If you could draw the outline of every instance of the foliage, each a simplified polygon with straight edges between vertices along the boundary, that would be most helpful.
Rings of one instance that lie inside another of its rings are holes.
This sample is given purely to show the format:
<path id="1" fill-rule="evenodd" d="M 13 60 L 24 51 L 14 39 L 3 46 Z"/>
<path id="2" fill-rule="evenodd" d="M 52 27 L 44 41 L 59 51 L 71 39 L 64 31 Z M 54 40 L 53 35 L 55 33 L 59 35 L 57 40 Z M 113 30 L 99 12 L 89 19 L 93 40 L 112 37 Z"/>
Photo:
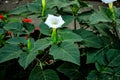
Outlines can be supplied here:
<path id="1" fill-rule="evenodd" d="M 120 23 L 120 7 L 113 7 L 115 18 L 108 7 L 101 6 L 97 11 L 93 9 L 89 4 L 83 1 L 79 0 L 46 0 L 46 5 L 43 9 L 41 0 L 36 0 L 31 3 L 18 7 L 10 11 L 7 15 L 3 14 L 4 18 L 0 19 L 0 79 L 3 80 L 30 80 L 120 80 Z M 61 15 L 66 24 L 56 30 L 56 36 L 57 40 L 55 44 L 51 38 L 52 30 L 49 26 L 45 24 L 45 21 L 48 15 L 48 14 L 57 15 Z M 35 25 L 32 21 L 24 22 L 25 18 L 35 18 L 39 19 L 39 26 L 35 26 Z M 84 12 L 84 8 L 88 8 L 88 10 Z M 11 16 L 17 16 L 17 18 L 11 18 Z M 71 30 L 70 25 L 73 25 Z M 13 73 L 12 71 L 13 68 Z"/>

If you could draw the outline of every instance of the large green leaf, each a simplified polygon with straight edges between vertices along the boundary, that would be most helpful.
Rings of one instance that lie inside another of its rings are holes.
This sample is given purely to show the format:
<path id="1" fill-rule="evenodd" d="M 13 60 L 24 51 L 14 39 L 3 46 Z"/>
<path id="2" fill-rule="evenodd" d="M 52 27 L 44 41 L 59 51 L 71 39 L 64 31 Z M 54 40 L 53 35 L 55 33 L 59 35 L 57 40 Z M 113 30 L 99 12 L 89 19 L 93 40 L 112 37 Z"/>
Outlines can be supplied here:
<path id="1" fill-rule="evenodd" d="M 120 50 L 112 49 L 110 49 L 106 54 L 107 60 L 109 64 L 107 65 L 113 67 L 120 66 Z"/>
<path id="2" fill-rule="evenodd" d="M 87 52 L 87 63 L 93 63 L 97 61 L 98 61 L 105 65 L 104 60 L 103 62 L 104 56 L 104 55 L 106 52 L 106 48 L 103 48 L 95 51 Z"/>
<path id="3" fill-rule="evenodd" d="M 109 49 L 109 50 L 103 53 L 104 54 L 100 53 L 98 54 L 101 54 L 102 59 L 100 60 L 98 56 L 97 59 L 95 63 L 95 66 L 98 72 L 96 72 L 96 75 L 98 79 L 99 80 L 99 78 L 101 80 L 106 80 L 109 78 L 110 78 L 111 75 L 111 79 L 109 80 L 113 80 L 117 78 L 119 79 L 120 77 L 120 71 L 119 73 L 120 67 L 119 68 L 120 64 L 119 61 L 120 63 L 120 50 L 114 49 Z M 106 79 L 104 77 L 101 79 L 100 78 L 100 75 L 101 76 L 107 76 L 106 77 Z M 101 74 L 98 74 L 99 73 Z M 113 76 L 115 77 L 112 77 Z"/>
<path id="4" fill-rule="evenodd" d="M 73 43 L 69 42 L 64 42 L 59 45 L 61 46 L 56 45 L 52 45 L 51 50 L 50 48 L 50 53 L 48 54 L 50 54 L 55 58 L 53 59 L 57 59 L 65 61 L 71 62 L 75 64 L 80 65 L 80 54 L 78 46 Z"/>
<path id="5" fill-rule="evenodd" d="M 21 66 L 25 69 L 26 69 L 31 62 L 35 59 L 38 54 L 38 52 L 31 51 L 28 55 L 28 53 L 24 53 L 24 52 L 20 55 L 19 60 L 20 61 L 18 61 Z"/>
<path id="6" fill-rule="evenodd" d="M 62 17 L 65 22 L 63 26 L 67 26 L 69 24 L 73 21 L 74 17 L 70 15 L 63 15 Z"/>
<path id="7" fill-rule="evenodd" d="M 24 25 L 23 23 L 24 27 L 27 31 L 27 32 L 32 33 L 30 32 L 34 31 L 35 27 L 33 24 L 29 23 L 24 23 Z"/>
<path id="8" fill-rule="evenodd" d="M 82 40 L 81 36 L 80 36 L 73 32 L 69 30 L 63 29 L 65 30 L 59 30 L 57 31 L 58 33 L 59 40 L 60 38 L 62 42 L 78 42 L 82 41 Z"/>
<path id="9" fill-rule="evenodd" d="M 77 21 L 80 23 L 89 23 L 89 18 L 92 14 L 91 10 L 90 12 L 85 12 L 81 14 L 78 15 Z"/>
<path id="10" fill-rule="evenodd" d="M 94 70 L 90 72 L 87 78 L 87 80 L 114 80 L 115 79 L 114 77 L 108 74 L 102 74 L 97 72 L 97 71 Z M 118 80 L 119 80 L 119 79 L 118 78 Z M 114 78 L 114 79 L 113 79 L 113 78 Z"/>
<path id="11" fill-rule="evenodd" d="M 4 30 L 2 29 L 0 29 L 0 35 L 4 33 Z"/>
<path id="12" fill-rule="evenodd" d="M 96 51 L 100 53 L 94 53 L 98 56 L 96 56 L 97 63 L 98 63 L 103 66 L 110 67 L 119 67 L 120 63 L 119 64 L 120 58 L 120 50 L 114 49 L 106 49 L 105 51 L 105 47 L 104 49 L 100 49 L 100 51 Z M 108 48 L 107 46 L 106 48 Z M 100 59 L 101 57 L 101 61 Z M 95 56 L 94 55 L 94 57 L 95 57 Z"/>
<path id="13" fill-rule="evenodd" d="M 105 7 L 101 7 L 99 8 L 100 10 L 96 12 L 95 12 L 91 15 L 89 19 L 91 25 L 92 24 L 96 24 L 100 22 L 112 22 L 112 21 L 109 14 L 110 14 L 110 13 L 109 9 L 103 8 Z"/>
<path id="14" fill-rule="evenodd" d="M 29 77 L 29 80 L 59 80 L 59 78 L 55 71 L 47 69 L 48 70 L 43 71 L 40 67 L 37 67 L 33 69 Z"/>
<path id="15" fill-rule="evenodd" d="M 60 0 L 47 0 L 46 3 L 47 1 L 47 6 L 48 8 L 52 8 L 56 6 L 60 9 L 61 8 L 63 8 L 69 6 L 73 4 L 76 4 L 76 1 L 72 1 Z"/>
<path id="16" fill-rule="evenodd" d="M 120 80 L 120 76 L 119 75 L 115 75 L 113 72 L 113 74 L 105 73 L 101 73 L 97 71 L 93 70 L 88 74 L 87 80 Z"/>
<path id="17" fill-rule="evenodd" d="M 13 37 L 15 38 L 11 38 L 7 40 L 7 43 L 13 44 L 17 44 L 15 45 L 22 43 L 24 44 L 27 43 L 27 39 L 26 41 L 25 37 Z"/>
<path id="18" fill-rule="evenodd" d="M 80 78 L 80 76 L 79 67 L 71 63 L 66 62 L 64 63 L 57 68 L 58 71 L 62 73 L 68 77 L 72 80 L 76 80 Z"/>
<path id="19" fill-rule="evenodd" d="M 104 60 L 104 54 L 108 51 L 109 47 L 110 45 L 111 47 L 111 40 L 107 37 L 101 37 L 102 45 L 103 47 L 99 49 L 96 50 L 94 49 L 91 50 L 90 48 L 89 52 L 87 49 L 87 63 L 93 63 L 97 61 L 95 60 L 99 61 L 99 62 L 104 64 L 103 58 Z"/>
<path id="20" fill-rule="evenodd" d="M 91 71 L 88 76 L 87 79 L 88 80 L 99 80 L 97 77 L 96 73 L 97 75 L 97 72 L 95 71 Z"/>
<path id="21" fill-rule="evenodd" d="M 39 26 L 40 30 L 40 32 L 46 35 L 50 36 L 51 34 L 51 29 L 48 27 L 50 26 L 48 26 L 43 22 L 41 22 Z"/>
<path id="22" fill-rule="evenodd" d="M 120 7 L 115 7 L 114 5 L 114 10 L 116 18 L 120 18 L 120 13 L 119 15 L 120 11 Z"/>
<path id="23" fill-rule="evenodd" d="M 13 23 L 9 23 L 4 26 L 4 29 L 14 33 L 16 34 L 19 33 L 19 34 L 23 33 L 22 27 L 23 29 L 22 23 L 18 22 L 11 22 Z"/>
<path id="24" fill-rule="evenodd" d="M 10 60 L 16 58 L 18 58 L 21 53 L 21 51 L 19 47 L 19 46 L 8 44 L 6 45 L 0 49 L 0 63 Z"/>
<path id="25" fill-rule="evenodd" d="M 82 29 L 80 29 L 74 32 L 78 34 L 82 37 L 83 41 L 81 44 L 87 47 L 100 48 L 101 46 L 101 41 L 100 40 L 96 35 L 89 31 Z"/>
<path id="26" fill-rule="evenodd" d="M 96 24 L 95 26 L 97 30 L 101 33 L 101 35 L 105 36 L 109 36 L 110 31 L 108 30 L 112 29 L 112 26 L 106 23 L 98 23 L 100 24 Z"/>
<path id="27" fill-rule="evenodd" d="M 12 29 L 21 30 L 22 28 L 22 24 L 19 22 L 11 22 L 13 23 L 9 23 L 4 26 L 5 29 L 8 30 Z"/>
<path id="28" fill-rule="evenodd" d="M 39 3 L 31 3 L 27 4 L 27 7 L 29 11 L 34 12 L 41 12 L 41 4 Z"/>
<path id="29" fill-rule="evenodd" d="M 25 6 L 20 6 L 10 11 L 9 14 L 15 14 L 19 15 L 20 14 L 28 11 L 27 7 Z"/>
<path id="30" fill-rule="evenodd" d="M 34 47 L 32 50 L 33 51 L 43 50 L 48 47 L 53 43 L 51 39 L 52 38 L 47 37 L 49 38 L 46 38 L 40 39 L 35 42 Z"/>

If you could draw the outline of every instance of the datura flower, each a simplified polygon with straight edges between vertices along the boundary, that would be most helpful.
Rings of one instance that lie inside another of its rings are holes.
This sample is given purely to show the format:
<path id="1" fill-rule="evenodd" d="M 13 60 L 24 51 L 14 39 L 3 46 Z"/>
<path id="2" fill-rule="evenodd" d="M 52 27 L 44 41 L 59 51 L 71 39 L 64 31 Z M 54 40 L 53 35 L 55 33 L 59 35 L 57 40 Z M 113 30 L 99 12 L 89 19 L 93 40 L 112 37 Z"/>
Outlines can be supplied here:
<path id="1" fill-rule="evenodd" d="M 57 28 L 61 27 L 65 22 L 64 21 L 61 16 L 56 16 L 48 14 L 48 18 L 46 19 L 45 24 L 49 26 L 51 29 L 52 27 L 52 31 L 51 38 L 53 42 L 53 43 L 57 43 Z"/>
<path id="2" fill-rule="evenodd" d="M 102 2 L 107 3 L 111 3 L 115 1 L 118 1 L 116 0 L 102 0 Z"/>
<path id="3" fill-rule="evenodd" d="M 60 27 L 65 23 L 61 16 L 56 16 L 48 14 L 48 18 L 46 19 L 45 24 L 46 24 L 51 28 L 59 28 Z"/>

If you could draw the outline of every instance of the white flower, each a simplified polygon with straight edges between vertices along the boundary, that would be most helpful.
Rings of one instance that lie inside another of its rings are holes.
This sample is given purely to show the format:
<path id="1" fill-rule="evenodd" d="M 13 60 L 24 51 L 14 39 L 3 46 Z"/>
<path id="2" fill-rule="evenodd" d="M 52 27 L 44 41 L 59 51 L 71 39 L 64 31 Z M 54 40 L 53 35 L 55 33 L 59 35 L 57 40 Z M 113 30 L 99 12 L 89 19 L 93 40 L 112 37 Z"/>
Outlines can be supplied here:
<path id="1" fill-rule="evenodd" d="M 110 3 L 118 0 L 102 0 L 102 2 L 106 3 Z"/>
<path id="2" fill-rule="evenodd" d="M 61 16 L 56 16 L 48 14 L 48 18 L 46 19 L 45 24 L 46 24 L 51 28 L 56 28 L 60 27 L 65 23 Z"/>

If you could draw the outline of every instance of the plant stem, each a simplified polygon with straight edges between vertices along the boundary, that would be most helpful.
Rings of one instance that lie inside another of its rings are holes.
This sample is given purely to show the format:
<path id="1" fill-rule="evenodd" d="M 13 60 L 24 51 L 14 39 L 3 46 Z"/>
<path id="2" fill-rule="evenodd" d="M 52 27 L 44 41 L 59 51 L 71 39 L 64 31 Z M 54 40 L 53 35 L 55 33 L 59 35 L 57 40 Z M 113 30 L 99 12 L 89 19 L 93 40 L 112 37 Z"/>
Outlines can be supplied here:
<path id="1" fill-rule="evenodd" d="M 56 28 L 53 28 L 52 31 L 51 38 L 54 44 L 55 43 L 57 42 L 57 35 Z"/>
<path id="2" fill-rule="evenodd" d="M 31 42 L 29 37 L 27 40 L 27 47 L 29 53 L 31 46 Z"/>
<path id="3" fill-rule="evenodd" d="M 113 2 L 108 4 L 110 10 L 112 14 L 113 19 L 115 19 L 114 9 L 113 8 Z"/>
<path id="4" fill-rule="evenodd" d="M 44 0 L 42 0 L 42 18 L 44 16 L 45 12 L 46 5 L 46 1 Z"/>
<path id="5" fill-rule="evenodd" d="M 39 60 L 39 64 L 42 70 L 43 70 L 42 62 L 40 61 Z"/>
<path id="6" fill-rule="evenodd" d="M 76 30 L 77 29 L 76 24 L 76 15 L 74 15 L 74 30 Z"/>

